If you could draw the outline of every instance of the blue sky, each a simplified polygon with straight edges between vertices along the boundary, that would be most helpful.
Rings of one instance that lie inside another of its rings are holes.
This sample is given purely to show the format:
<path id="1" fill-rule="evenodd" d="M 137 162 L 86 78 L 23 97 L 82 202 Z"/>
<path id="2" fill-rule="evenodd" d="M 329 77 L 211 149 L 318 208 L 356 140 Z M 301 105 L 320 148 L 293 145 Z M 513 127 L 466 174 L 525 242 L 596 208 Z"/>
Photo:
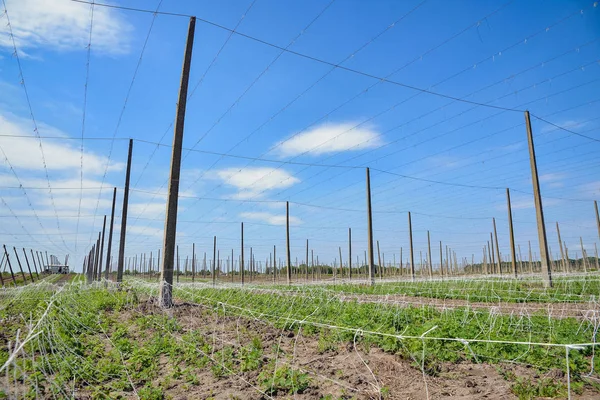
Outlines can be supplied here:
<path id="1" fill-rule="evenodd" d="M 428 229 L 436 246 L 440 240 L 463 257 L 479 259 L 496 217 L 502 256 L 509 256 L 505 187 L 511 188 L 516 239 L 526 257 L 528 241 L 539 254 L 523 113 L 456 101 L 334 67 L 246 38 L 251 36 L 283 48 L 378 77 L 457 98 L 531 113 L 566 129 L 598 139 L 600 100 L 600 7 L 592 1 L 532 1 L 528 2 L 458 1 L 236 1 L 220 2 L 119 0 L 109 4 L 192 15 L 237 31 L 243 35 L 197 20 L 184 139 L 184 154 L 177 242 L 186 256 L 195 242 L 200 253 L 212 250 L 212 237 L 216 234 L 221 254 L 239 253 L 239 223 L 245 221 L 247 247 L 252 246 L 258 260 L 266 260 L 274 244 L 282 256 L 285 241 L 285 201 L 292 202 L 292 258 L 303 259 L 306 238 L 320 259 L 332 263 L 340 246 L 346 259 L 348 227 L 353 229 L 353 252 L 361 258 L 366 247 L 365 169 L 371 167 L 375 235 L 387 262 L 399 257 L 401 246 L 406 261 L 408 241 L 406 211 L 412 211 L 416 260 L 426 253 Z M 27 103 L 5 13 L 0 18 L 0 135 L 0 158 L 0 243 L 49 251 L 61 258 L 68 252 L 78 268 L 110 211 L 112 187 L 118 187 L 117 212 L 120 216 L 128 138 L 135 138 L 134 149 L 126 255 L 155 252 L 161 247 L 170 153 L 170 146 L 188 19 L 95 6 L 91 25 L 91 6 L 66 0 L 5 0 L 31 106 Z M 551 253 L 559 253 L 555 224 L 558 220 L 570 255 L 581 254 L 580 235 L 590 256 L 598 239 L 592 202 L 600 195 L 598 141 L 572 134 L 532 117 Z M 287 162 L 358 167 L 350 168 L 297 165 Z M 34 120 L 41 136 L 57 139 L 35 138 Z"/>

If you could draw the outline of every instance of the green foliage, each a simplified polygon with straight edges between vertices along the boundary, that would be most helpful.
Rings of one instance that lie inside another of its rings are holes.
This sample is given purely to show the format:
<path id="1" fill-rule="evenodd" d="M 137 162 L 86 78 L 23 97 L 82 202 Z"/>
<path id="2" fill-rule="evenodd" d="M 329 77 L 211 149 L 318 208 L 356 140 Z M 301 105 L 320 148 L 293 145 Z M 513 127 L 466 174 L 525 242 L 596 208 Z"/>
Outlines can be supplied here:
<path id="1" fill-rule="evenodd" d="M 279 393 L 295 394 L 296 393 L 301 394 L 310 386 L 310 379 L 308 375 L 286 365 L 279 365 L 275 368 L 275 362 L 271 362 L 263 369 L 258 378 L 261 384 L 262 389 L 269 395 L 276 395 Z"/>

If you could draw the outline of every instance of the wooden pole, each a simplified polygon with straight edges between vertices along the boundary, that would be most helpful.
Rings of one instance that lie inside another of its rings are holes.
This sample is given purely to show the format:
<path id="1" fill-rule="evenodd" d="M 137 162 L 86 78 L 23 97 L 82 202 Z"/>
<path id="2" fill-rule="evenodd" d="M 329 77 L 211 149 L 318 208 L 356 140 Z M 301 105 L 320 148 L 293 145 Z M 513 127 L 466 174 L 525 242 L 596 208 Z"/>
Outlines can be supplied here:
<path id="1" fill-rule="evenodd" d="M 427 233 L 428 239 L 428 245 L 429 271 L 429 278 L 432 279 L 433 277 L 433 264 L 431 252 L 431 245 L 430 236 L 430 232 L 428 229 Z"/>
<path id="2" fill-rule="evenodd" d="M 39 281 L 39 275 L 36 263 L 36 260 L 32 249 L 30 249 L 31 254 L 35 270 L 36 274 L 36 276 L 38 279 Z"/>
<path id="3" fill-rule="evenodd" d="M 597 201 L 594 201 L 594 203 L 596 219 L 598 233 L 599 239 L 600 237 L 600 215 L 598 209 Z"/>
<path id="4" fill-rule="evenodd" d="M 582 238 L 580 235 L 580 242 L 582 253 L 582 263 L 584 268 L 584 272 L 587 273 L 588 270 L 586 256 L 585 250 L 583 244 Z"/>
<path id="5" fill-rule="evenodd" d="M 440 260 L 440 276 L 443 280 L 444 273 L 443 275 L 443 250 L 442 241 L 439 242 Z"/>
<path id="6" fill-rule="evenodd" d="M 529 251 L 529 263 L 528 261 L 529 267 L 529 272 L 532 273 L 533 273 L 533 264 L 532 266 L 533 261 L 532 256 L 531 241 L 528 241 Z M 567 254 L 568 256 L 568 253 Z"/>
<path id="7" fill-rule="evenodd" d="M 352 277 L 352 243 L 351 232 L 351 228 L 348 228 L 348 244 L 349 254 L 348 258 L 349 262 L 348 266 L 349 278 L 351 281 Z"/>
<path id="8" fill-rule="evenodd" d="M 180 262 L 179 249 L 177 244 L 176 249 L 176 265 L 177 269 L 176 278 L 176 282 L 179 283 L 180 279 Z"/>
<path id="9" fill-rule="evenodd" d="M 561 237 L 559 226 L 558 222 L 556 222 L 556 226 L 558 239 L 560 247 L 560 250 L 563 267 L 563 271 L 568 272 L 566 273 L 570 272 L 570 269 L 566 262 L 565 257 L 563 243 Z"/>
<path id="10" fill-rule="evenodd" d="M 495 218 L 493 218 L 493 224 L 495 243 L 496 250 L 497 268 L 500 275 L 501 276 L 502 276 L 501 259 L 499 247 L 497 231 L 496 227 Z"/>
<path id="11" fill-rule="evenodd" d="M 116 195 L 117 189 L 116 186 L 113 190 L 113 195 L 111 213 L 111 218 L 109 228 L 109 233 L 107 247 L 106 269 L 105 270 L 105 280 L 108 280 L 109 276 L 110 268 L 111 257 L 112 247 L 113 232 L 114 224 L 115 211 Z"/>
<path id="12" fill-rule="evenodd" d="M 168 308 L 172 306 L 173 265 L 176 239 L 176 233 L 179 187 L 180 181 L 181 156 L 182 150 L 185 117 L 188 86 L 196 19 L 195 17 L 190 17 L 189 25 L 182 71 L 179 95 L 177 107 L 171 159 L 171 168 L 166 212 L 163 245 L 163 267 L 161 273 L 161 280 L 159 298 L 162 307 Z"/>
<path id="13" fill-rule="evenodd" d="M 131 138 L 129 144 L 125 183 L 123 199 L 122 213 L 121 220 L 120 239 L 118 259 L 117 264 L 117 283 L 122 282 L 124 265 L 126 236 L 127 220 L 128 206 L 129 192 L 132 157 L 133 141 Z"/>
<path id="14" fill-rule="evenodd" d="M 13 271 L 12 266 L 10 262 L 10 258 L 8 252 L 6 248 L 6 245 L 3 245 L 7 263 L 9 267 L 12 279 L 15 286 L 17 286 L 16 279 Z"/>
<path id="15" fill-rule="evenodd" d="M 369 168 L 366 168 L 366 190 L 367 212 L 368 238 L 368 275 L 370 283 L 373 286 L 375 283 L 374 265 L 373 244 L 373 237 L 372 214 L 371 196 L 370 179 L 370 172 Z"/>
<path id="16" fill-rule="evenodd" d="M 277 271 L 277 266 L 276 249 L 276 245 L 274 245 L 273 248 L 273 265 L 272 263 L 273 271 L 273 283 L 276 283 Z"/>
<path id="17" fill-rule="evenodd" d="M 241 285 L 243 286 L 245 282 L 244 263 L 244 224 L 242 221 L 241 226 L 241 249 L 240 266 L 239 264 L 241 279 Z"/>
<path id="18" fill-rule="evenodd" d="M 102 232 L 101 239 L 101 245 L 99 258 L 98 277 L 97 279 L 100 280 L 102 279 L 102 269 L 103 263 L 104 245 L 105 239 L 106 221 L 107 217 L 108 216 L 104 215 Z"/>
<path id="19" fill-rule="evenodd" d="M 30 264 L 27 257 L 27 254 L 24 248 L 23 247 L 24 258 L 25 256 L 26 263 L 29 273 L 31 281 L 34 282 L 34 280 L 30 266 Z M 0 273 L 1 275 L 1 271 Z"/>
<path id="20" fill-rule="evenodd" d="M 551 270 L 549 262 L 550 257 L 549 256 L 543 210 L 542 200 L 540 190 L 536 158 L 532 131 L 529 112 L 525 110 L 525 116 L 528 142 L 532 180 L 537 221 L 539 243 L 540 249 L 540 259 L 542 272 L 545 272 L 545 276 L 544 283 L 546 287 L 553 287 Z"/>
<path id="21" fill-rule="evenodd" d="M 289 201 L 286 201 L 286 241 L 287 263 L 287 281 L 288 285 L 291 284 L 292 277 L 291 276 L 291 267 L 292 269 L 291 260 L 290 238 L 289 219 Z"/>
<path id="22" fill-rule="evenodd" d="M 309 263 L 308 259 L 309 253 L 309 242 L 307 238 L 306 243 L 306 249 L 305 268 L 305 278 L 307 282 L 309 279 Z"/>
<path id="23" fill-rule="evenodd" d="M 343 279 L 343 266 L 342 255 L 341 246 L 339 246 L 339 250 L 340 262 L 339 267 L 340 265 L 339 271 L 340 275 L 340 279 Z"/>
<path id="24" fill-rule="evenodd" d="M 380 277 L 380 281 L 382 279 L 381 274 L 381 268 L 382 270 L 381 261 L 381 257 L 380 253 L 379 240 L 376 241 L 377 248 L 378 262 L 377 271 Z"/>
<path id="25" fill-rule="evenodd" d="M 212 273 L 212 279 L 213 287 L 215 286 L 216 280 L 216 275 L 217 271 L 216 268 L 217 256 L 216 252 L 217 242 L 217 238 L 218 237 L 214 236 L 213 253 Z"/>
<path id="26" fill-rule="evenodd" d="M 413 238 L 412 229 L 411 212 L 408 212 L 408 221 L 409 237 L 410 253 L 410 257 L 411 279 L 414 283 L 415 278 L 414 259 Z"/>
<path id="27" fill-rule="evenodd" d="M 17 247 L 13 247 L 13 248 L 17 262 L 21 272 L 24 283 L 25 284 L 27 284 L 26 276 L 25 275 L 22 268 L 22 264 L 20 262 L 16 248 Z"/>
<path id="28" fill-rule="evenodd" d="M 517 278 L 517 271 L 516 254 L 515 247 L 514 232 L 513 225 L 512 212 L 509 187 L 506 189 L 507 199 L 508 216 L 509 228 L 509 235 L 510 241 L 511 255 L 512 267 L 515 278 Z"/>

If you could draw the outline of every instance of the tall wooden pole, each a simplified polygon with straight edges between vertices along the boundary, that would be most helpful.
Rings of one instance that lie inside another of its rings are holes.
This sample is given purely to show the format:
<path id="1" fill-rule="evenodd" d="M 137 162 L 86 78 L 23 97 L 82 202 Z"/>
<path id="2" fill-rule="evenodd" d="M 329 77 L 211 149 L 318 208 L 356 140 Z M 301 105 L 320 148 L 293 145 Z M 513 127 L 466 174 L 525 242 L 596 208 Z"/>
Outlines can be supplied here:
<path id="1" fill-rule="evenodd" d="M 352 278 L 352 245 L 351 228 L 348 228 L 348 244 L 349 254 L 348 258 L 349 262 L 348 268 L 349 276 L 348 274 L 350 281 Z"/>
<path id="2" fill-rule="evenodd" d="M 430 233 L 428 229 L 427 233 L 428 239 L 428 251 L 429 271 L 429 278 L 432 279 L 433 277 L 433 264 L 431 250 Z"/>
<path id="3" fill-rule="evenodd" d="M 215 285 L 216 281 L 217 265 L 216 267 L 217 257 L 216 251 L 217 243 L 217 238 L 218 237 L 214 236 L 213 253 L 212 273 L 212 278 L 213 288 Z"/>
<path id="4" fill-rule="evenodd" d="M 548 287 L 552 287 L 552 275 L 549 262 L 550 256 L 549 256 L 543 210 L 542 200 L 540 190 L 536 158 L 532 131 L 529 112 L 525 110 L 525 116 L 528 142 L 530 159 L 531 170 L 537 221 L 539 243 L 540 249 L 540 257 L 542 272 L 545 272 L 544 284 Z"/>
<path id="5" fill-rule="evenodd" d="M 274 245 L 273 248 L 273 265 L 272 263 L 273 271 L 273 283 L 276 283 L 277 273 L 277 266 L 276 249 L 276 245 Z"/>
<path id="6" fill-rule="evenodd" d="M 241 253 L 239 269 L 240 269 L 241 281 L 241 285 L 243 286 L 245 282 L 245 276 L 244 255 L 244 224 L 242 221 L 241 226 Z"/>
<path id="7" fill-rule="evenodd" d="M 129 192 L 132 157 L 133 141 L 131 138 L 129 144 L 125 184 L 123 197 L 123 201 L 121 221 L 120 238 L 119 251 L 117 265 L 117 283 L 122 283 L 124 266 L 125 248 L 127 221 L 128 206 Z"/>
<path id="8" fill-rule="evenodd" d="M 34 282 L 34 280 L 30 266 L 30 264 L 28 260 L 27 254 L 24 248 L 22 249 L 23 251 L 26 262 L 27 267 L 29 272 L 30 277 L 32 282 Z M 1 271 L 0 273 L 1 275 Z"/>
<path id="9" fill-rule="evenodd" d="M 36 276 L 38 279 L 39 281 L 39 275 L 36 263 L 36 260 L 32 249 L 30 249 L 31 254 L 33 261 L 34 266 L 36 274 Z"/>
<path id="10" fill-rule="evenodd" d="M 382 278 L 382 267 L 379 243 L 379 240 L 377 240 L 376 243 L 377 247 L 378 265 L 377 269 L 380 277 L 380 281 Z"/>
<path id="11" fill-rule="evenodd" d="M 161 306 L 167 308 L 172 306 L 173 263 L 175 254 L 176 232 L 178 201 L 180 178 L 181 158 L 188 86 L 196 19 L 196 17 L 190 17 L 189 25 L 182 71 L 180 88 L 177 109 L 172 150 L 171 167 L 166 212 L 163 245 L 163 267 L 161 273 L 161 278 L 159 298 Z"/>
<path id="12" fill-rule="evenodd" d="M 176 249 L 176 265 L 177 269 L 176 278 L 176 282 L 179 283 L 180 279 L 180 262 L 179 249 L 177 244 Z"/>
<path id="13" fill-rule="evenodd" d="M 600 237 L 600 215 L 599 213 L 597 201 L 594 201 L 594 203 L 596 219 L 598 233 L 599 239 Z"/>
<path id="14" fill-rule="evenodd" d="M 307 282 L 309 279 L 309 263 L 308 259 L 309 253 L 309 242 L 307 238 L 306 243 L 306 249 L 305 268 L 305 274 L 306 272 L 305 278 Z"/>
<path id="15" fill-rule="evenodd" d="M 558 239 L 560 247 L 561 256 L 563 267 L 563 271 L 567 272 L 567 273 L 571 271 L 565 259 L 564 248 L 563 243 L 561 237 L 559 226 L 558 222 L 556 222 L 556 226 Z"/>
<path id="16" fill-rule="evenodd" d="M 99 259 L 98 276 L 97 280 L 101 280 L 102 276 L 103 257 L 104 251 L 105 234 L 106 226 L 106 221 L 107 217 L 108 216 L 104 215 L 102 232 L 101 239 L 101 245 Z"/>
<path id="17" fill-rule="evenodd" d="M 98 238 L 96 244 L 96 248 L 94 262 L 94 267 L 92 276 L 92 280 L 96 282 L 98 275 L 98 271 L 101 267 L 99 264 L 100 250 L 100 246 L 101 232 L 98 232 Z"/>
<path id="18" fill-rule="evenodd" d="M 16 279 L 11 265 L 10 260 L 9 254 L 6 248 L 6 245 L 3 245 L 7 263 L 9 267 L 12 279 L 15 286 L 17 286 Z"/>
<path id="19" fill-rule="evenodd" d="M 371 197 L 370 176 L 370 172 L 369 168 L 366 168 L 366 190 L 367 212 L 368 236 L 368 275 L 371 286 L 375 284 L 374 262 L 373 245 L 373 237 L 372 214 Z"/>
<path id="20" fill-rule="evenodd" d="M 511 203 L 510 194 L 509 188 L 506 189 L 507 199 L 508 215 L 509 229 L 509 233 L 511 252 L 512 267 L 515 278 L 517 278 L 517 268 L 516 255 L 514 234 Z"/>
<path id="21" fill-rule="evenodd" d="M 440 275 L 443 280 L 444 273 L 443 268 L 443 250 L 442 241 L 439 242 L 440 258 Z"/>
<path id="22" fill-rule="evenodd" d="M 580 235 L 580 242 L 582 253 L 582 258 L 584 270 L 585 273 L 587 273 L 588 269 L 587 264 L 586 253 L 583 244 L 582 238 Z"/>
<path id="23" fill-rule="evenodd" d="M 24 284 L 27 284 L 26 276 L 25 275 L 17 252 L 16 247 L 13 247 L 13 248 L 17 262 L 21 272 Z"/>
<path id="24" fill-rule="evenodd" d="M 502 262 L 500 254 L 498 239 L 497 231 L 496 227 L 495 218 L 493 218 L 493 224 L 495 243 L 496 251 L 497 267 L 500 275 L 502 276 L 502 272 L 501 263 Z"/>
<path id="25" fill-rule="evenodd" d="M 411 212 L 408 212 L 408 224 L 409 234 L 410 256 L 410 260 L 411 266 L 410 264 L 411 272 L 411 280 L 414 281 L 415 279 L 414 258 L 413 240 L 412 229 Z"/>
<path id="26" fill-rule="evenodd" d="M 107 247 L 106 269 L 105 270 L 105 278 L 107 281 L 109 277 L 111 257 L 112 247 L 113 230 L 114 224 L 115 210 L 116 196 L 117 188 L 115 187 L 113 191 L 113 195 L 111 213 L 111 217 L 109 229 L 109 233 Z"/>
<path id="27" fill-rule="evenodd" d="M 290 202 L 286 201 L 286 242 L 287 264 L 287 281 L 288 285 L 291 284 L 291 266 L 292 268 L 291 261 L 290 237 L 289 220 L 289 203 Z"/>

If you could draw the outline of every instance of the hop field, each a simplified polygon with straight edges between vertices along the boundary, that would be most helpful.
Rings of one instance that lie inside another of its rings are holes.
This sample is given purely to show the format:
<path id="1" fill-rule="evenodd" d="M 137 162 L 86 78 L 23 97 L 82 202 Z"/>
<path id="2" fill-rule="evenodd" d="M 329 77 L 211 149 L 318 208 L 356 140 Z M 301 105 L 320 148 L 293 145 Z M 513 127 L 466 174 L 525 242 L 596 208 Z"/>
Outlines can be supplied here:
<path id="1" fill-rule="evenodd" d="M 534 277 L 519 281 L 479 280 L 388 282 L 371 287 L 355 282 L 283 286 L 180 283 L 173 289 L 177 304 L 166 311 L 157 307 L 157 283 L 131 278 L 119 287 L 106 281 L 88 285 L 78 278 L 64 285 L 46 281 L 1 292 L 1 398 L 130 398 L 134 399 L 235 398 L 365 399 L 369 398 L 410 399 L 461 398 L 596 398 L 600 395 L 598 359 L 595 355 L 598 324 L 597 294 L 600 282 L 593 275 L 558 278 L 553 289 L 546 289 Z"/>

